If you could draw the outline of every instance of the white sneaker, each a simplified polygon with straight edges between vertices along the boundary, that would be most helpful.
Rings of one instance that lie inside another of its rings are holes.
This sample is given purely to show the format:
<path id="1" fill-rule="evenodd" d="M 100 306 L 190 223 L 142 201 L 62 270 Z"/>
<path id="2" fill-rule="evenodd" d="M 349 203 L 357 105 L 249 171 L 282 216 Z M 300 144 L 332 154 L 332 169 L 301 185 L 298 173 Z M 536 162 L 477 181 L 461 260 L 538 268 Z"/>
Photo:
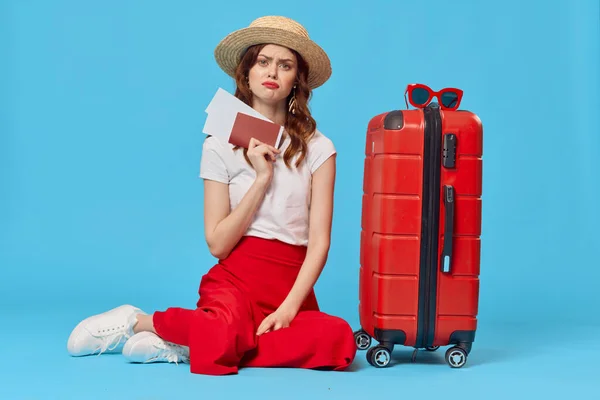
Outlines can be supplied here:
<path id="1" fill-rule="evenodd" d="M 139 363 L 145 363 L 162 362 L 189 363 L 189 347 L 178 345 L 164 340 L 152 332 L 145 331 L 136 334 L 127 341 L 123 349 L 122 353 L 130 362 Z"/>
<path id="2" fill-rule="evenodd" d="M 84 356 L 93 354 L 114 353 L 121 352 L 122 348 L 125 343 L 133 334 L 133 327 L 136 322 L 136 315 L 145 313 L 140 309 L 130 305 L 123 305 L 103 313 L 86 318 L 77 325 L 71 333 L 67 344 L 67 348 L 70 355 L 75 356 Z"/>

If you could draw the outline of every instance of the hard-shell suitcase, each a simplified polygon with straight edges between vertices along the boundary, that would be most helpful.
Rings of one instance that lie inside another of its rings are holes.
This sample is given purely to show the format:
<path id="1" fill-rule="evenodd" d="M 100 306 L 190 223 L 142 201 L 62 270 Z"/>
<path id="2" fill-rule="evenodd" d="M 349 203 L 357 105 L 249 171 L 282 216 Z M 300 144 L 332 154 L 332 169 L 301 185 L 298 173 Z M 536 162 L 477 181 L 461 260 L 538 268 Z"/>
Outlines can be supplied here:
<path id="1" fill-rule="evenodd" d="M 475 338 L 479 298 L 483 128 L 480 119 L 473 112 L 462 110 L 450 111 L 441 109 L 435 102 L 422 109 L 390 111 L 373 117 L 368 124 L 365 153 L 360 246 L 359 310 L 361 329 L 355 332 L 356 346 L 361 350 L 369 349 L 366 355 L 369 363 L 376 367 L 388 367 L 395 344 L 414 347 L 413 360 L 419 349 L 436 350 L 441 346 L 451 346 L 445 353 L 446 362 L 457 369 L 465 364 Z M 371 337 L 380 343 L 371 348 Z"/>

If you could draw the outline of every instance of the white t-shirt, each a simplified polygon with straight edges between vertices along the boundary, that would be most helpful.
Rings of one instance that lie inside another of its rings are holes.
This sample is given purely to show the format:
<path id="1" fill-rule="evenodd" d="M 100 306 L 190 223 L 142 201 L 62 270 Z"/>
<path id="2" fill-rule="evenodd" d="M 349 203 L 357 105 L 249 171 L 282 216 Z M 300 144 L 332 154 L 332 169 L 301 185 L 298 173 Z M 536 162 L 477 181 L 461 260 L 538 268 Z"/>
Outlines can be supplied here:
<path id="1" fill-rule="evenodd" d="M 277 240 L 296 245 L 307 246 L 312 175 L 329 157 L 336 153 L 333 142 L 317 130 L 308 144 L 308 150 L 304 160 L 299 167 L 295 168 L 296 155 L 291 161 L 291 169 L 288 169 L 283 160 L 283 155 L 291 140 L 286 136 L 274 166 L 273 179 L 258 210 L 245 235 Z M 214 136 L 204 139 L 200 169 L 200 178 L 218 181 L 229 185 L 230 211 L 236 207 L 256 178 L 255 170 L 246 162 L 242 149 L 233 150 L 234 146 Z"/>

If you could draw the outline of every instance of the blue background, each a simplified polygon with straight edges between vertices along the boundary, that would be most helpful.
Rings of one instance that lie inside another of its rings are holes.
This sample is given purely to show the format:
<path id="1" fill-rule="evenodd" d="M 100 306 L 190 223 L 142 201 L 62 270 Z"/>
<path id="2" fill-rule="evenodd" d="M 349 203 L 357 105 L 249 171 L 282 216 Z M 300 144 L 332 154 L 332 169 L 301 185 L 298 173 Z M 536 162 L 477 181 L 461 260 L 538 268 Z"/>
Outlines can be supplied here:
<path id="1" fill-rule="evenodd" d="M 3 339 L 1 398 L 145 398 L 204 397 L 211 394 L 264 398 L 348 398 L 352 396 L 429 394 L 457 398 L 559 396 L 598 392 L 596 360 L 600 354 L 596 339 L 600 333 L 598 241 L 600 181 L 598 114 L 600 107 L 600 7 L 597 0 L 510 1 L 345 1 L 343 6 L 313 1 L 293 2 L 103 1 L 0 1 L 0 335 Z M 358 265 L 364 141 L 367 121 L 380 112 L 405 107 L 403 92 L 407 83 L 422 82 L 436 89 L 451 85 L 465 89 L 462 107 L 478 113 L 484 124 L 484 192 L 480 326 L 470 359 L 462 370 L 451 370 L 444 362 L 442 352 L 420 355 L 416 364 L 409 364 L 411 349 L 397 349 L 392 367 L 384 370 L 369 367 L 361 351 L 349 373 L 284 370 L 244 370 L 237 376 L 216 378 L 188 374 L 187 365 L 128 365 L 118 356 L 72 359 L 66 354 L 67 335 L 81 318 L 128 302 L 150 311 L 171 306 L 194 307 L 199 279 L 214 264 L 203 238 L 202 182 L 198 177 L 206 105 L 219 86 L 233 92 L 233 81 L 219 70 L 213 58 L 213 47 L 230 31 L 246 26 L 256 17 L 275 14 L 299 20 L 331 56 L 334 72 L 330 81 L 315 92 L 311 107 L 321 130 L 334 140 L 339 154 L 332 250 L 317 290 L 323 310 L 343 317 L 358 329 Z"/>

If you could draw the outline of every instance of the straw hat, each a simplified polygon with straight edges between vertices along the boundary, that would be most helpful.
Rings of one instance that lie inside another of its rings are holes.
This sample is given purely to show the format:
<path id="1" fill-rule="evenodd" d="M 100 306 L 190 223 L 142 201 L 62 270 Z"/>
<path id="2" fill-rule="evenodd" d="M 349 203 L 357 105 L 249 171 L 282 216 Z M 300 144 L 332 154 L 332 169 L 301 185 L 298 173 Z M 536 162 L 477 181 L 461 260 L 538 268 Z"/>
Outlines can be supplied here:
<path id="1" fill-rule="evenodd" d="M 289 18 L 278 16 L 263 16 L 251 22 L 250 26 L 233 32 L 226 36 L 217 46 L 214 53 L 217 63 L 229 76 L 234 77 L 236 68 L 243 54 L 248 47 L 257 44 L 275 44 L 287 47 L 297 51 L 309 65 L 308 85 L 313 89 L 320 86 L 327 81 L 331 74 L 331 66 L 329 58 L 322 48 L 309 38 L 308 33 L 304 27 L 297 22 Z"/>

